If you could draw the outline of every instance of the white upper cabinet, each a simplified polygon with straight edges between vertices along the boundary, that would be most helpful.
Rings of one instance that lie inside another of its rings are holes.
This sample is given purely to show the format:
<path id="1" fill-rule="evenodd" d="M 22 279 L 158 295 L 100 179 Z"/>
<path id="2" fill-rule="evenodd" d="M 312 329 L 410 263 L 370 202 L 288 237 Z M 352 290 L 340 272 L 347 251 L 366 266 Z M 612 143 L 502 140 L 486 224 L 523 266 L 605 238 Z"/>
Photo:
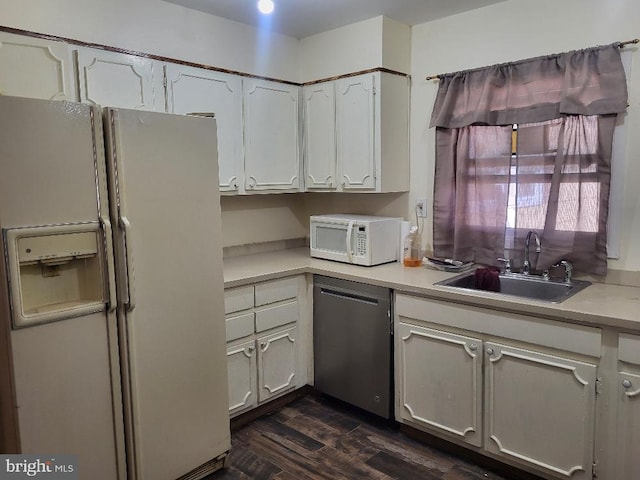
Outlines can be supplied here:
<path id="1" fill-rule="evenodd" d="M 87 48 L 79 48 L 77 52 L 77 62 L 80 90 L 80 101 L 97 105 L 133 109 L 164 111 L 164 105 L 162 91 L 162 77 L 160 72 L 153 72 L 159 69 L 159 63 L 147 58 L 138 56 Z"/>
<path id="2" fill-rule="evenodd" d="M 76 101 L 77 97 L 72 58 L 69 46 L 63 43 L 0 32 L 0 94 L 5 95 L 55 100 L 63 100 Z"/>
<path id="3" fill-rule="evenodd" d="M 330 190 L 337 188 L 336 171 L 336 160 L 335 101 L 335 82 L 325 82 L 303 87 L 304 123 L 304 146 L 305 184 L 307 190 Z"/>
<path id="4" fill-rule="evenodd" d="M 408 80 L 405 76 L 381 72 L 373 72 L 304 87 L 305 155 L 305 186 L 307 190 L 367 192 L 384 192 L 407 191 L 409 187 L 409 89 Z"/>
<path id="5" fill-rule="evenodd" d="M 182 114 L 201 112 L 214 112 L 217 122 L 219 177 L 220 192 L 238 192 L 243 184 L 242 85 L 242 77 L 227 74 L 215 71 L 168 63 L 165 67 L 165 76 L 167 112 Z"/>
<path id="6" fill-rule="evenodd" d="M 298 124 L 299 87 L 292 85 L 258 79 L 247 79 L 243 82 L 244 102 L 245 166 L 245 188 L 249 194 L 252 191 L 298 191 L 300 183 L 299 143 Z"/>
<path id="7" fill-rule="evenodd" d="M 336 109 L 337 115 L 337 155 L 339 166 L 340 182 L 343 189 L 362 189 L 375 190 L 377 174 L 375 156 L 375 120 L 375 99 L 376 92 L 373 74 L 340 79 L 336 81 L 337 101 Z"/>

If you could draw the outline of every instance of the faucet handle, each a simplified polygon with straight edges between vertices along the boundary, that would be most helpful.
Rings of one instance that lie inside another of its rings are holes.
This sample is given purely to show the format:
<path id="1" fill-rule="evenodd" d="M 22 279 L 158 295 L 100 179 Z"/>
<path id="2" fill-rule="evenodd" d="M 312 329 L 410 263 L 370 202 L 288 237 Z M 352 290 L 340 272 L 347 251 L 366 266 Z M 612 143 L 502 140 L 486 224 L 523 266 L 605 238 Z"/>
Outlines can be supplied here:
<path id="1" fill-rule="evenodd" d="M 564 279 L 565 283 L 569 283 L 570 284 L 572 280 L 572 276 L 573 266 L 569 261 L 565 260 L 561 260 L 560 262 L 554 265 L 552 265 L 552 269 L 554 267 L 558 267 L 563 266 L 565 270 L 565 277 Z"/>
<path id="2" fill-rule="evenodd" d="M 509 258 L 505 258 L 499 257 L 501 258 L 497 258 L 497 261 L 502 262 L 504 262 L 505 266 L 505 273 L 511 273 L 511 262 Z"/>

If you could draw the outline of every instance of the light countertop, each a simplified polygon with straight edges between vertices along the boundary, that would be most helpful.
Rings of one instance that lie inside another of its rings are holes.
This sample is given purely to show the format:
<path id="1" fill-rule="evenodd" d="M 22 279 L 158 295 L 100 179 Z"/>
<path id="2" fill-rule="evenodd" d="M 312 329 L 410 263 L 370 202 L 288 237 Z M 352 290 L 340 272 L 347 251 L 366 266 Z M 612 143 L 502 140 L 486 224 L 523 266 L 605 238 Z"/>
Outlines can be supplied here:
<path id="1" fill-rule="evenodd" d="M 224 276 L 225 288 L 274 279 L 291 275 L 308 273 L 325 275 L 389 288 L 405 293 L 416 294 L 434 299 L 484 307 L 593 326 L 609 326 L 637 333 L 640 333 L 640 288 L 599 283 L 595 283 L 559 304 L 531 300 L 488 292 L 456 291 L 449 287 L 434 286 L 434 283 L 456 275 L 420 267 L 408 268 L 397 262 L 371 267 L 358 266 L 311 258 L 307 247 L 266 253 L 234 257 L 224 259 Z"/>

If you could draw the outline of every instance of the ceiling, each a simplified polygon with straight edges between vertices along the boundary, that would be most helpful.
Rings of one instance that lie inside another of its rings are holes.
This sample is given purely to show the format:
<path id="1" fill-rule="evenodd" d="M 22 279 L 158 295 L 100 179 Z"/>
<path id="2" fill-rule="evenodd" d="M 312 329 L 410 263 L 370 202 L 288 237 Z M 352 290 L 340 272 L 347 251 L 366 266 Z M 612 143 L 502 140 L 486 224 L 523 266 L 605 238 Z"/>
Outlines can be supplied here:
<path id="1" fill-rule="evenodd" d="M 494 4 L 506 0 L 274 0 L 275 10 L 271 15 L 266 17 L 258 13 L 256 6 L 258 0 L 165 0 L 165 1 L 242 23 L 252 25 L 297 38 L 301 38 L 381 15 L 409 25 L 414 25 Z"/>

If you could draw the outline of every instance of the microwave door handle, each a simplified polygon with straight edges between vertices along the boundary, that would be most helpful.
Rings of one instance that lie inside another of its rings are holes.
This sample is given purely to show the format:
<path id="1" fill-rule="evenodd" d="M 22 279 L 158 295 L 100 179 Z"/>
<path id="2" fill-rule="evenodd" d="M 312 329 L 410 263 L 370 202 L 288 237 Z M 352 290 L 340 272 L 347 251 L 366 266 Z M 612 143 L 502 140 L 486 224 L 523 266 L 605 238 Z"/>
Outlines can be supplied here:
<path id="1" fill-rule="evenodd" d="M 348 225 L 346 239 L 346 250 L 347 256 L 349 263 L 353 263 L 353 257 L 351 247 L 351 241 L 354 223 L 354 221 L 350 221 Z"/>

